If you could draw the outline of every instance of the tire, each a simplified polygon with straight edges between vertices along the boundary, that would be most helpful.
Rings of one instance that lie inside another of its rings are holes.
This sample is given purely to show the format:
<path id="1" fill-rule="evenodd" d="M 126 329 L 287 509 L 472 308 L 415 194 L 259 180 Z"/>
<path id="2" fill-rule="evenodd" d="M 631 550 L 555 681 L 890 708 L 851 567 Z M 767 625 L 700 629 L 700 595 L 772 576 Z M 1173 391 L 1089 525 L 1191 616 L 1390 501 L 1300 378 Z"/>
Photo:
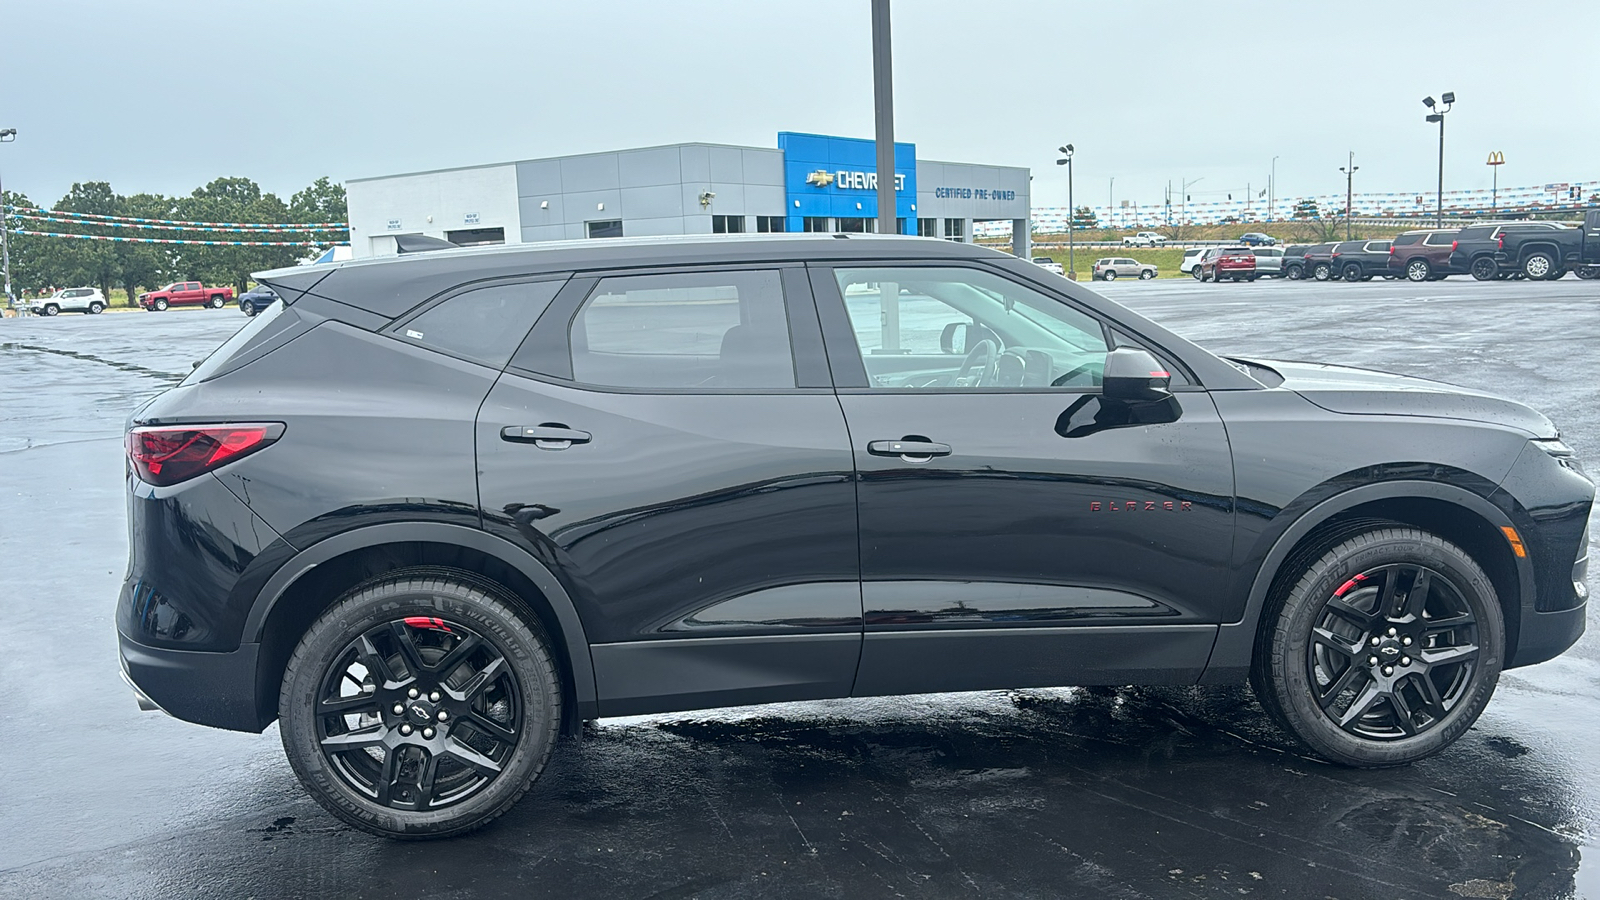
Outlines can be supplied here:
<path id="1" fill-rule="evenodd" d="M 1284 277 L 1289 280 L 1302 280 L 1304 277 L 1303 267 L 1299 266 L 1289 266 L 1284 271 Z"/>
<path id="2" fill-rule="evenodd" d="M 1588 280 L 1592 280 L 1600 277 L 1600 266 L 1585 266 L 1577 269 L 1577 275 L 1579 279 Z"/>
<path id="3" fill-rule="evenodd" d="M 1333 276 L 1333 271 L 1331 265 L 1326 263 L 1318 263 L 1313 266 L 1312 273 L 1312 278 L 1317 281 L 1329 281 Z"/>
<path id="4" fill-rule="evenodd" d="M 210 298 L 208 305 L 213 309 L 220 309 L 224 307 L 226 301 L 224 296 L 219 294 Z"/>
<path id="5" fill-rule="evenodd" d="M 1418 283 L 1430 280 L 1433 276 L 1431 266 L 1427 260 L 1419 258 L 1408 261 L 1406 265 L 1405 276 L 1409 281 Z"/>
<path id="6" fill-rule="evenodd" d="M 1138 277 L 1141 280 L 1149 280 L 1155 277 L 1155 273 L 1152 271 L 1147 269 L 1141 271 Z"/>
<path id="7" fill-rule="evenodd" d="M 43 316 L 52 317 L 59 315 L 60 311 L 60 307 L 55 304 L 46 304 L 43 309 Z"/>
<path id="8" fill-rule="evenodd" d="M 1469 272 L 1475 280 L 1482 281 L 1494 280 L 1502 275 L 1498 264 L 1492 257 L 1482 256 L 1470 261 Z"/>
<path id="9" fill-rule="evenodd" d="M 1503 664 L 1504 624 L 1496 591 L 1481 567 L 1460 548 L 1436 535 L 1400 524 L 1369 521 L 1330 539 L 1338 543 L 1291 558 L 1291 581 L 1263 620 L 1250 679 L 1265 710 L 1302 744 L 1330 762 L 1359 767 L 1385 767 L 1415 762 L 1443 750 L 1471 726 L 1491 698 Z M 1416 583 L 1427 575 L 1420 606 L 1410 602 Z M 1453 619 L 1465 621 L 1452 627 L 1426 624 Z M 1378 609 L 1386 596 L 1398 601 L 1387 611 Z"/>
<path id="10" fill-rule="evenodd" d="M 167 310 L 169 306 L 168 301 L 163 298 L 158 298 L 153 303 L 154 310 L 159 312 Z"/>
<path id="11" fill-rule="evenodd" d="M 1190 273 L 1195 280 L 1200 281 L 1204 280 L 1200 267 L 1195 267 L 1191 269 Z"/>
<path id="12" fill-rule="evenodd" d="M 103 312 L 104 308 L 104 305 L 98 302 L 92 302 L 88 308 L 88 313 L 92 315 L 97 315 Z"/>
<path id="13" fill-rule="evenodd" d="M 247 303 L 241 305 L 241 311 L 248 317 L 253 317 L 257 314 L 257 310 L 253 304 Z"/>
<path id="14" fill-rule="evenodd" d="M 1362 270 L 1359 264 L 1353 263 L 1349 263 L 1344 266 L 1341 271 L 1341 276 L 1345 282 L 1354 282 L 1362 279 Z"/>
<path id="15" fill-rule="evenodd" d="M 394 572 L 354 588 L 333 604 L 307 631 L 288 662 L 280 693 L 281 735 L 286 755 L 305 788 L 326 810 L 356 828 L 388 838 L 418 839 L 454 836 L 484 826 L 513 806 L 541 773 L 555 745 L 561 721 L 562 690 L 550 640 L 534 617 L 520 614 L 514 600 L 499 587 L 467 573 L 443 569 L 411 569 Z M 315 707 L 329 697 L 351 700 L 349 711 L 318 715 Z M 382 671 L 382 683 L 373 688 L 372 671 Z M 391 759 L 400 769 L 387 775 Z M 414 652 L 420 665 L 405 663 Z M 429 799 L 443 802 L 429 810 Z"/>
<path id="16" fill-rule="evenodd" d="M 1110 282 L 1116 280 L 1117 276 L 1117 272 L 1114 270 L 1108 270 L 1102 275 L 1103 281 Z"/>
<path id="17" fill-rule="evenodd" d="M 1535 251 L 1524 260 L 1521 269 L 1529 280 L 1559 280 L 1565 273 L 1552 253 L 1545 251 Z"/>

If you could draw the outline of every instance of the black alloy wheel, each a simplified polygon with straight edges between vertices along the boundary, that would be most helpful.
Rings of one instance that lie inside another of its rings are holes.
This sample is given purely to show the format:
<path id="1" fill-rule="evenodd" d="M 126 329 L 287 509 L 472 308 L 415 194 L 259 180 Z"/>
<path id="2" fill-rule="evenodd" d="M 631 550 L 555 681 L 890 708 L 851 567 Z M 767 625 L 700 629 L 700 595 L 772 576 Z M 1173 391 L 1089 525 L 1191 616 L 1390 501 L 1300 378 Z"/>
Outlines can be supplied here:
<path id="1" fill-rule="evenodd" d="M 1348 263 L 1343 268 L 1341 274 L 1344 281 L 1349 282 L 1354 282 L 1362 279 L 1362 269 L 1360 265 L 1355 263 Z"/>
<path id="2" fill-rule="evenodd" d="M 1331 279 L 1333 275 L 1333 271 L 1331 265 L 1327 263 L 1318 263 L 1313 266 L 1312 275 L 1313 279 L 1317 281 L 1327 281 Z"/>
<path id="3" fill-rule="evenodd" d="M 1470 268 L 1470 273 L 1475 280 L 1484 281 L 1494 280 L 1502 274 L 1497 263 L 1492 257 L 1482 256 L 1471 261 Z"/>
<path id="4" fill-rule="evenodd" d="M 326 809 L 357 828 L 384 836 L 406 838 L 443 837 L 479 828 L 508 809 L 527 790 L 548 759 L 560 724 L 561 692 L 554 659 L 542 630 L 515 611 L 510 599 L 495 586 L 450 570 L 409 570 L 358 587 L 339 600 L 309 629 L 286 669 L 280 701 L 282 739 L 291 763 L 306 788 Z"/>
<path id="5" fill-rule="evenodd" d="M 1387 766 L 1411 762 L 1440 751 L 1471 726 L 1487 703 L 1500 674 L 1504 629 L 1502 614 L 1491 583 L 1477 563 L 1460 548 L 1429 533 L 1391 523 L 1367 523 L 1308 565 L 1263 631 L 1252 680 L 1265 708 L 1288 730 L 1324 759 L 1355 766 Z"/>
<path id="6" fill-rule="evenodd" d="M 1432 274 L 1430 265 L 1426 259 L 1413 259 L 1406 264 L 1406 278 L 1413 282 L 1424 282 L 1430 279 Z"/>

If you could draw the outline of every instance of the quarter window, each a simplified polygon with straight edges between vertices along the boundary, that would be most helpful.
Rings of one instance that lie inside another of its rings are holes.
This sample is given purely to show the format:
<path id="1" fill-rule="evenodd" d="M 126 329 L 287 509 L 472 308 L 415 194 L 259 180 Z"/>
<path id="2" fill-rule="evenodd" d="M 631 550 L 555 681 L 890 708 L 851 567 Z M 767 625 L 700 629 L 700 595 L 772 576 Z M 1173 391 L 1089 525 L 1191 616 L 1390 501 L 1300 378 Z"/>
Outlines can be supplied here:
<path id="1" fill-rule="evenodd" d="M 1040 388 L 1091 389 L 1100 385 L 1108 343 L 1100 321 L 1058 300 L 988 272 L 962 268 L 905 268 L 839 269 L 835 272 L 872 387 L 887 389 L 963 390 L 977 388 Z"/>
<path id="2" fill-rule="evenodd" d="M 409 342 L 469 359 L 497 368 L 503 367 L 538 318 L 548 306 L 562 285 L 562 281 L 502 285 L 477 289 L 449 298 L 396 329 L 396 334 Z"/>
<path id="3" fill-rule="evenodd" d="M 590 385 L 643 389 L 739 389 L 794 388 L 795 378 L 779 272 L 756 271 L 628 276 L 602 279 L 573 321 L 570 339 L 574 379 Z"/>

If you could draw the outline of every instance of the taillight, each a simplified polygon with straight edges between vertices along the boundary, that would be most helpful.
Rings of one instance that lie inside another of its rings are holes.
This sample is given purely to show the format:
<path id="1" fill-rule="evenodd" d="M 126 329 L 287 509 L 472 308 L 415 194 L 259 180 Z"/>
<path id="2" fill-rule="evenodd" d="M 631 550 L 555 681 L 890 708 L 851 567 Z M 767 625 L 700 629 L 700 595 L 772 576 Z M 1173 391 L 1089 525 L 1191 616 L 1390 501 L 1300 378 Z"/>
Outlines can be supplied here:
<path id="1" fill-rule="evenodd" d="M 129 459 L 143 481 L 156 486 L 169 486 L 199 475 L 270 445 L 283 434 L 285 426 L 280 423 L 244 423 L 221 425 L 146 426 L 132 429 L 126 436 L 126 446 Z"/>
<path id="2" fill-rule="evenodd" d="M 1396 247 L 1392 245 L 1388 252 L 1390 256 L 1395 255 L 1396 251 Z"/>
<path id="3" fill-rule="evenodd" d="M 1502 234 L 1497 236 L 1497 245 L 1498 249 L 1504 249 L 1504 235 Z"/>
<path id="4" fill-rule="evenodd" d="M 1342 255 L 1341 254 L 1340 252 L 1335 251 L 1331 253 L 1331 258 L 1336 258 Z"/>
<path id="5" fill-rule="evenodd" d="M 1452 253 L 1456 252 L 1459 246 L 1459 240 L 1453 240 L 1451 247 L 1451 251 Z"/>

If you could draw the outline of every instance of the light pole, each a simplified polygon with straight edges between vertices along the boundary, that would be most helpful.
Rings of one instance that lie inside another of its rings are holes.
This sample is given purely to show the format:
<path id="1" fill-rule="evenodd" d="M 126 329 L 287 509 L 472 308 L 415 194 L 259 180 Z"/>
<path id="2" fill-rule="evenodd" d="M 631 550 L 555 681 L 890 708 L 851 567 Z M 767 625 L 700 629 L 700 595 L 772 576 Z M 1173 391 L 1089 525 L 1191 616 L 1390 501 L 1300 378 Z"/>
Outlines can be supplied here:
<path id="1" fill-rule="evenodd" d="M 1110 179 L 1110 185 L 1108 189 L 1108 219 L 1113 229 L 1117 228 L 1116 221 L 1114 199 L 1114 175 Z"/>
<path id="2" fill-rule="evenodd" d="M 1278 156 L 1273 156 L 1271 163 L 1271 173 L 1269 177 L 1269 199 L 1268 222 L 1275 221 L 1276 210 L 1275 203 L 1275 167 Z"/>
<path id="3" fill-rule="evenodd" d="M 1454 92 L 1446 92 L 1441 95 L 1442 108 L 1435 105 L 1434 97 L 1428 96 L 1423 100 L 1424 106 L 1435 111 L 1426 116 L 1426 122 L 1437 122 L 1439 126 L 1439 152 L 1436 227 L 1442 227 L 1443 222 L 1442 207 L 1442 193 L 1444 160 L 1445 114 L 1449 112 L 1455 100 Z"/>
<path id="4" fill-rule="evenodd" d="M 1069 240 L 1069 279 L 1076 280 L 1075 261 L 1075 249 L 1073 231 L 1073 220 L 1075 216 L 1075 209 L 1073 197 L 1073 179 L 1072 160 L 1075 147 L 1071 144 L 1066 144 L 1058 149 L 1064 156 L 1056 161 L 1057 165 L 1067 165 L 1069 173 L 1069 215 L 1067 224 Z"/>
<path id="5" fill-rule="evenodd" d="M 6 306 L 13 307 L 12 285 L 9 267 L 9 246 L 10 212 L 4 198 L 3 184 L 0 184 L 0 268 L 3 272 L 4 293 Z M 6 143 L 13 142 L 16 138 L 17 132 L 15 128 L 0 129 L 0 142 Z"/>
<path id="6" fill-rule="evenodd" d="M 1347 175 L 1347 203 L 1345 208 L 1346 228 L 1347 233 L 1346 240 L 1351 240 L 1351 226 L 1353 191 L 1353 174 L 1360 168 L 1353 164 L 1353 151 L 1349 151 L 1347 167 L 1340 167 L 1340 171 Z"/>
<path id="7" fill-rule="evenodd" d="M 1196 179 L 1181 182 L 1182 190 L 1180 205 L 1180 214 L 1181 224 L 1185 226 L 1189 224 L 1186 213 L 1186 204 L 1189 194 L 1189 188 L 1203 180 L 1204 176 Z"/>
<path id="8" fill-rule="evenodd" d="M 1494 174 L 1493 182 L 1492 203 L 1492 212 L 1496 217 L 1498 212 L 1497 195 L 1498 173 L 1498 167 L 1504 164 L 1505 160 L 1502 151 L 1491 151 L 1488 157 L 1486 164 L 1491 167 Z"/>
<path id="9" fill-rule="evenodd" d="M 873 58 L 878 217 L 878 233 L 883 234 L 897 234 L 896 176 L 893 125 L 893 106 L 889 0 L 872 0 L 871 15 Z"/>

